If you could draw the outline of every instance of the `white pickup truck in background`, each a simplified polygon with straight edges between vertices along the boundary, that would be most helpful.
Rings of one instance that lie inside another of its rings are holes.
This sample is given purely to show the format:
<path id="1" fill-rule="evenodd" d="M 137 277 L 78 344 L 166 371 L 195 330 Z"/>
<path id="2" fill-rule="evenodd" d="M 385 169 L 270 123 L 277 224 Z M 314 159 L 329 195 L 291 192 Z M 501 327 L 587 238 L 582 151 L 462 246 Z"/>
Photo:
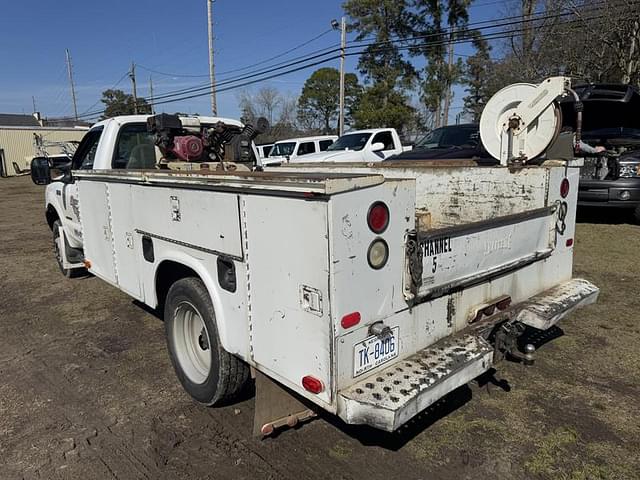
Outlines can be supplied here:
<path id="1" fill-rule="evenodd" d="M 302 157 L 307 157 L 317 153 L 326 151 L 328 147 L 339 137 L 335 135 L 321 135 L 317 136 L 305 137 L 280 140 L 275 142 L 267 158 L 261 158 L 260 166 L 274 166 L 288 163 L 297 160 Z"/>
<path id="2" fill-rule="evenodd" d="M 538 165 L 483 167 L 462 165 L 433 167 L 422 163 L 388 162 L 346 170 L 291 166 L 264 172 L 224 168 L 170 170 L 167 160 L 244 159 L 247 152 L 232 156 L 234 148 L 246 148 L 252 133 L 237 122 L 156 116 L 114 118 L 92 127 L 73 158 L 73 170 L 47 187 L 47 220 L 52 227 L 63 270 L 78 265 L 163 314 L 168 348 L 179 381 L 196 401 L 210 406 L 234 398 L 250 379 L 249 366 L 256 371 L 256 431 L 269 435 L 277 425 L 294 425 L 320 407 L 352 424 L 365 424 L 392 432 L 449 392 L 477 377 L 506 356 L 533 364 L 534 346 L 517 347 L 526 326 L 546 330 L 576 308 L 595 301 L 599 289 L 586 280 L 572 279 L 572 267 L 578 168 L 569 162 Z M 49 163 L 33 161 L 32 176 L 37 184 L 50 183 Z M 65 238 L 75 238 L 70 259 Z M 366 145 L 378 132 L 369 130 Z M 275 395 L 273 386 L 287 386 Z M 529 91 L 522 104 L 532 103 Z M 303 399 L 289 404 L 284 398 Z"/>
<path id="3" fill-rule="evenodd" d="M 325 152 L 307 155 L 293 159 L 287 163 L 344 162 L 378 162 L 409 149 L 411 147 L 403 147 L 399 136 L 396 130 L 392 128 L 373 129 L 359 130 L 347 133 L 338 138 Z"/>

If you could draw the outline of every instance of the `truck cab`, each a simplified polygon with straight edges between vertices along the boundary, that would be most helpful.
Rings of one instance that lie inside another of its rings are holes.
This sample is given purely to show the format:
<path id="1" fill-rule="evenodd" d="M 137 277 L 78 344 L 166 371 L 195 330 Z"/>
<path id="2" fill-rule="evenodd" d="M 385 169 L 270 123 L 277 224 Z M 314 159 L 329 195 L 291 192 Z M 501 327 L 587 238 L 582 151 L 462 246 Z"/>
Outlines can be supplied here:
<path id="1" fill-rule="evenodd" d="M 164 158 L 155 142 L 156 134 L 149 130 L 148 121 L 151 115 L 130 115 L 110 118 L 94 124 L 80 142 L 70 164 L 53 170 L 59 172 L 46 187 L 45 199 L 46 219 L 53 232 L 56 255 L 61 271 L 69 277 L 84 267 L 83 261 L 83 235 L 81 225 L 77 183 L 70 171 L 118 170 L 144 170 L 161 168 L 199 168 L 203 163 L 183 162 L 172 162 L 170 158 Z M 222 124 L 239 129 L 245 128 L 243 124 L 237 120 L 218 117 L 182 117 L 196 129 L 196 125 L 212 126 Z M 252 140 L 248 148 L 250 152 L 249 157 L 258 158 Z"/>

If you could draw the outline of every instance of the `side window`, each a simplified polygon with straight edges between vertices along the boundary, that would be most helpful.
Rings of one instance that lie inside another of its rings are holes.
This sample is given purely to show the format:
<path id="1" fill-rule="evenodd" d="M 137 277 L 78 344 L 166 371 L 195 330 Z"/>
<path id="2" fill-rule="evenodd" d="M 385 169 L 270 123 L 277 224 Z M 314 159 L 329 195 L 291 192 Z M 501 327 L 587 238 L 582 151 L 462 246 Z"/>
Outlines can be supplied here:
<path id="1" fill-rule="evenodd" d="M 372 141 L 372 143 L 382 142 L 385 146 L 384 151 L 391 150 L 395 149 L 392 133 L 388 131 L 380 132 L 380 133 L 376 134 Z"/>
<path id="2" fill-rule="evenodd" d="M 92 169 L 94 162 L 97 149 L 102 132 L 102 128 L 97 128 L 90 131 L 85 135 L 80 143 L 72 161 L 72 169 Z"/>
<path id="3" fill-rule="evenodd" d="M 329 146 L 335 142 L 332 140 L 321 140 L 319 143 L 320 151 L 326 151 Z"/>
<path id="4" fill-rule="evenodd" d="M 297 156 L 313 153 L 315 152 L 315 146 L 314 142 L 305 142 L 299 144 Z"/>
<path id="5" fill-rule="evenodd" d="M 267 145 L 263 147 L 264 156 L 265 158 L 268 157 L 273 147 L 272 145 Z"/>
<path id="6" fill-rule="evenodd" d="M 131 123 L 123 126 L 119 132 L 114 151 L 114 156 L 112 160 L 112 169 L 154 169 L 157 162 L 153 135 L 147 131 L 147 127 L 145 123 Z"/>

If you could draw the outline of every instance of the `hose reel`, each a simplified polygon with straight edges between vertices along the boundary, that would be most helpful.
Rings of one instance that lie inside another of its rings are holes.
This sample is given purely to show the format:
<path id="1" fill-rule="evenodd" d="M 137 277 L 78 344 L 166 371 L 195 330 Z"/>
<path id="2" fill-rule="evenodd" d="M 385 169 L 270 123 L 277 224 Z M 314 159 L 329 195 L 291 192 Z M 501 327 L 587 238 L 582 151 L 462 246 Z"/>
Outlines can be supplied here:
<path id="1" fill-rule="evenodd" d="M 551 77 L 539 84 L 521 83 L 512 84 L 498 91 L 487 103 L 483 111 L 480 122 L 480 134 L 483 145 L 489 154 L 500 161 L 501 165 L 523 165 L 544 153 L 558 135 L 562 123 L 560 109 L 556 101 L 560 97 L 572 93 L 570 79 L 566 77 Z"/>

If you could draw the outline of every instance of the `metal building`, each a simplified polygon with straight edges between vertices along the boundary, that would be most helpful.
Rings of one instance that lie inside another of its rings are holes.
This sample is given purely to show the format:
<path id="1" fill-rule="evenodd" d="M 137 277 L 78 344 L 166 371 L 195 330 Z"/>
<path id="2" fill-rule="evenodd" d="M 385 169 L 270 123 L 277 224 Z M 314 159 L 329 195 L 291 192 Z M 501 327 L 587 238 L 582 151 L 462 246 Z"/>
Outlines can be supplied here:
<path id="1" fill-rule="evenodd" d="M 37 142 L 44 142 L 49 143 L 75 141 L 80 141 L 86 132 L 86 128 L 42 126 L 42 122 L 35 116 L 30 115 L 0 114 L 0 177 L 12 176 L 29 169 L 31 158 L 39 154 Z M 47 148 L 48 154 L 58 154 L 63 153 L 61 147 L 51 146 Z"/>

